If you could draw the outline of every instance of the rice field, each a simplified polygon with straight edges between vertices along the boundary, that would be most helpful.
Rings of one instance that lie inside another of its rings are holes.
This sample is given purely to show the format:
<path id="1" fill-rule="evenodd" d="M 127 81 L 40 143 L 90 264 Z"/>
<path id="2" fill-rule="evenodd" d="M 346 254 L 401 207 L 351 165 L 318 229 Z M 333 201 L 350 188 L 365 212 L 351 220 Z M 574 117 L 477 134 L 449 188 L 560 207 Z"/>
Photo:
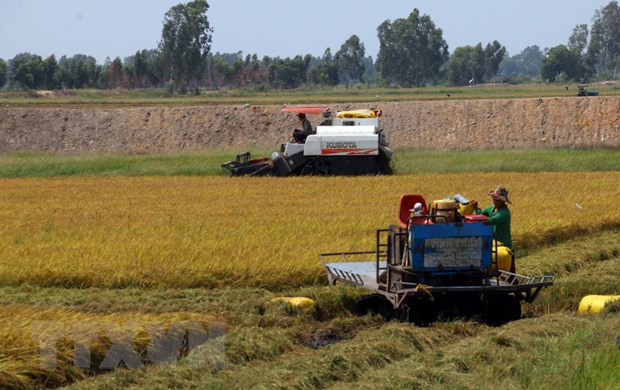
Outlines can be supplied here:
<path id="1" fill-rule="evenodd" d="M 411 175 L 386 177 L 344 178 L 268 178 L 264 179 L 209 177 L 109 177 L 101 178 L 79 177 L 47 179 L 13 179 L 0 181 L 2 198 L 0 234 L 5 238 L 0 244 L 0 282 L 4 285 L 30 284 L 40 286 L 125 288 L 130 287 L 263 287 L 275 290 L 325 282 L 319 256 L 322 252 L 369 250 L 374 249 L 374 230 L 396 223 L 400 195 L 407 193 L 421 193 L 430 201 L 459 193 L 485 204 L 490 200 L 486 193 L 500 183 L 511 189 L 514 245 L 522 250 L 554 240 L 578 235 L 618 224 L 620 213 L 611 200 L 620 199 L 620 172 L 595 173 L 483 174 Z"/>
<path id="2" fill-rule="evenodd" d="M 594 319 L 574 316 L 577 300 L 586 293 L 617 293 L 620 211 L 614 203 L 620 198 L 620 171 L 599 172 L 413 174 L 381 177 L 228 178 L 219 176 L 73 177 L 0 179 L 0 306 L 0 387 L 19 388 L 55 387 L 72 383 L 76 388 L 249 388 L 372 388 L 493 388 L 500 384 L 510 388 L 555 388 L 614 388 L 620 381 L 608 368 L 620 365 L 620 354 L 605 342 L 620 326 L 618 312 Z M 534 307 L 525 308 L 524 319 L 500 328 L 458 321 L 422 329 L 407 324 L 383 323 L 380 318 L 351 316 L 351 303 L 364 292 L 347 286 L 328 287 L 318 255 L 323 252 L 374 250 L 374 230 L 397 223 L 397 208 L 401 194 L 420 193 L 429 201 L 459 193 L 484 205 L 490 200 L 486 193 L 500 183 L 510 189 L 513 232 L 519 270 L 524 273 L 553 273 L 559 277 L 555 287 L 544 291 Z M 218 351 L 225 355 L 226 366 L 219 369 L 192 366 L 197 356 L 213 356 L 213 349 L 180 350 L 173 365 L 159 365 L 149 353 L 162 337 L 181 331 L 181 340 L 187 340 L 187 324 L 199 324 L 205 330 L 215 321 L 227 324 L 225 343 Z M 109 370 L 102 366 L 114 341 L 108 334 L 130 334 L 138 368 Z M 282 295 L 309 296 L 317 301 L 317 310 L 297 315 L 266 307 L 271 298 Z M 98 333 L 84 339 L 58 336 L 77 324 L 91 324 Z M 56 367 L 41 365 L 43 340 L 61 340 L 54 351 Z M 90 345 L 90 366 L 75 367 L 75 346 Z"/>
<path id="3" fill-rule="evenodd" d="M 194 342 L 204 343 L 209 341 L 210 323 L 218 323 L 212 317 L 191 313 L 170 313 L 155 315 L 142 313 L 100 314 L 86 313 L 65 308 L 35 308 L 24 305 L 3 305 L 0 321 L 0 347 L 2 354 L 0 361 L 0 387 L 5 388 L 31 388 L 36 383 L 49 387 L 56 387 L 87 378 L 91 374 L 116 368 L 121 361 L 130 368 L 141 368 L 146 364 L 164 364 L 177 361 L 184 354 L 182 345 Z M 117 348 L 126 343 L 133 347 L 132 351 L 110 351 Z"/>

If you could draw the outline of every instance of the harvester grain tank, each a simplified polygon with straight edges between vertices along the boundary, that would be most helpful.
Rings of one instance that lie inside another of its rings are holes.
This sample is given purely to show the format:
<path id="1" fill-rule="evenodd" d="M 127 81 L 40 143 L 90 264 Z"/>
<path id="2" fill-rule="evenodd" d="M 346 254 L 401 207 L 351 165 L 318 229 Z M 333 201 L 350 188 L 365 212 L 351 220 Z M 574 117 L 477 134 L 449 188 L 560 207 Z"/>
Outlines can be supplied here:
<path id="1" fill-rule="evenodd" d="M 222 167 L 229 170 L 232 176 L 278 176 L 301 175 L 357 175 L 390 174 L 393 152 L 389 146 L 381 124 L 382 111 L 369 109 L 331 112 L 327 107 L 319 106 L 286 107 L 282 112 L 311 115 L 322 114 L 323 120 L 316 128 L 315 133 L 308 136 L 304 143 L 288 142 L 282 145 L 278 151 L 273 151 L 270 157 L 252 159 L 250 152 L 239 153 L 235 160 L 222 164 Z"/>
<path id="2" fill-rule="evenodd" d="M 533 302 L 543 288 L 553 285 L 554 275 L 544 275 L 531 277 L 509 271 L 511 261 L 502 261 L 502 249 L 506 249 L 494 237 L 492 225 L 485 223 L 483 215 L 460 215 L 458 205 L 452 207 L 444 199 L 427 204 L 423 196 L 415 194 L 401 196 L 399 211 L 399 225 L 376 230 L 376 247 L 374 251 L 325 253 L 321 255 L 330 285 L 340 281 L 362 287 L 374 293 L 357 301 L 357 311 L 361 314 L 371 312 L 380 314 L 387 318 L 395 318 L 423 325 L 429 324 L 440 318 L 455 318 L 470 317 L 479 318 L 492 325 L 497 325 L 521 318 L 521 302 Z M 328 261 L 336 258 L 342 261 Z"/>

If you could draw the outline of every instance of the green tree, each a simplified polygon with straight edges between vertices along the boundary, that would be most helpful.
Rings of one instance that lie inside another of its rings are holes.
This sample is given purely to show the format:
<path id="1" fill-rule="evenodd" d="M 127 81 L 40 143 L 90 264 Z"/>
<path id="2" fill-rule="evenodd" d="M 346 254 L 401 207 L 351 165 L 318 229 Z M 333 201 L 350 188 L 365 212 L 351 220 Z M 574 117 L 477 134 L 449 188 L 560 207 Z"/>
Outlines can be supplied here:
<path id="1" fill-rule="evenodd" d="M 608 72 L 613 73 L 614 71 L 616 57 L 620 55 L 620 7 L 616 1 L 611 1 L 609 4 L 596 11 L 593 20 L 590 43 L 588 47 L 587 59 L 588 65 L 593 66 L 600 72 Z"/>
<path id="2" fill-rule="evenodd" d="M 44 88 L 52 90 L 59 89 L 61 86 L 59 78 L 59 66 L 54 54 L 52 54 L 47 58 L 43 61 L 44 71 Z"/>
<path id="3" fill-rule="evenodd" d="M 447 78 L 449 84 L 459 86 L 470 84 L 487 82 L 491 81 L 498 71 L 499 65 L 503 60 L 506 50 L 499 42 L 489 43 L 483 50 L 481 42 L 474 47 L 468 46 L 456 48 L 450 59 L 448 66 Z"/>
<path id="4" fill-rule="evenodd" d="M 581 56 L 573 51 L 569 50 L 565 45 L 560 45 L 550 49 L 546 56 L 543 60 L 541 70 L 541 77 L 550 82 L 558 82 L 565 77 L 568 80 L 572 80 L 581 82 L 587 80 L 588 76 L 587 70 Z"/>
<path id="5" fill-rule="evenodd" d="M 368 83 L 371 79 L 375 78 L 376 73 L 375 62 L 372 57 L 373 56 L 366 56 L 363 60 L 364 64 L 365 72 L 364 70 L 363 80 Z"/>
<path id="6" fill-rule="evenodd" d="M 163 79 L 162 72 L 159 71 L 158 64 L 159 53 L 154 49 L 143 49 L 140 53 L 140 58 L 144 65 L 144 68 L 136 67 L 136 75 L 139 79 L 139 87 L 148 87 L 161 85 Z"/>
<path id="7" fill-rule="evenodd" d="M 480 43 L 474 47 L 470 46 L 459 47 L 455 49 L 450 59 L 447 73 L 448 83 L 451 85 L 460 86 L 484 81 L 483 80 L 485 71 L 484 64 L 484 54 L 481 43 Z"/>
<path id="8" fill-rule="evenodd" d="M 243 64 L 243 68 L 237 78 L 240 85 L 245 86 L 252 86 L 264 85 L 268 80 L 267 68 L 262 66 L 262 63 L 258 59 L 257 53 L 251 54 L 253 55 L 248 54 Z"/>
<path id="9" fill-rule="evenodd" d="M 312 56 L 308 55 L 304 56 L 298 55 L 292 59 L 288 58 L 284 59 L 275 59 L 268 68 L 270 84 L 276 88 L 295 88 L 305 83 L 307 73 Z"/>
<path id="10" fill-rule="evenodd" d="M 530 78 L 540 76 L 540 70 L 544 54 L 537 45 L 527 47 L 519 53 L 511 57 L 509 56 L 504 59 L 500 64 L 498 74 L 502 76 L 526 76 Z"/>
<path id="11" fill-rule="evenodd" d="M 123 85 L 123 65 L 120 57 L 116 57 L 106 68 L 107 78 L 107 88 L 121 88 Z"/>
<path id="12" fill-rule="evenodd" d="M 37 55 L 33 55 L 29 53 L 20 53 L 14 57 L 11 63 L 12 69 L 9 81 L 13 89 L 34 89 L 42 87 L 45 79 L 45 70 L 42 58 Z"/>
<path id="13" fill-rule="evenodd" d="M 567 47 L 570 50 L 580 55 L 583 55 L 588 43 L 589 30 L 587 24 L 581 24 L 575 26 L 571 35 L 569 38 Z"/>
<path id="14" fill-rule="evenodd" d="M 210 50 L 212 29 L 209 23 L 206 13 L 209 8 L 207 0 L 197 0 L 184 4 L 179 4 L 173 7 L 165 14 L 161 39 L 159 46 L 163 66 L 166 72 L 165 79 L 179 84 L 187 87 L 191 81 L 196 81 L 200 79 L 205 59 Z"/>
<path id="15" fill-rule="evenodd" d="M 420 15 L 419 9 L 414 9 L 407 19 L 398 19 L 392 22 L 386 20 L 377 28 L 380 45 L 376 67 L 382 78 L 387 82 L 405 86 L 421 86 L 441 80 L 443 68 L 449 59 L 448 46 L 443 37 L 442 29 L 436 28 L 429 15 Z"/>
<path id="16" fill-rule="evenodd" d="M 88 87 L 92 88 L 101 87 L 99 84 L 100 75 L 102 71 L 102 67 L 98 65 L 94 57 L 81 54 L 77 54 L 71 57 L 62 56 L 58 62 L 59 70 L 59 77 L 62 87 L 69 88 L 84 88 Z"/>
<path id="17" fill-rule="evenodd" d="M 484 67 L 485 69 L 484 78 L 486 82 L 490 82 L 497 75 L 500 63 L 502 62 L 506 53 L 506 48 L 497 41 L 493 41 L 492 43 L 488 43 L 484 50 L 483 57 L 484 55 Z"/>
<path id="18" fill-rule="evenodd" d="M 352 35 L 341 47 L 335 56 L 340 77 L 341 80 L 348 84 L 357 81 L 362 81 L 365 69 L 364 62 L 365 48 L 358 36 Z"/>
<path id="19" fill-rule="evenodd" d="M 129 87 L 138 88 L 143 88 L 151 85 L 152 76 L 151 61 L 149 61 L 149 51 L 145 50 L 139 51 L 139 50 L 132 56 L 125 58 L 122 64 L 123 71 L 127 80 Z"/>
<path id="20" fill-rule="evenodd" d="M 327 48 L 324 53 L 323 57 L 318 60 L 317 63 L 308 70 L 307 77 L 307 82 L 317 85 L 324 85 L 333 86 L 339 84 L 338 66 L 331 53 L 331 49 Z"/>
<path id="21" fill-rule="evenodd" d="M 235 53 L 216 53 L 215 55 L 209 54 L 206 59 L 206 64 L 208 76 L 210 80 L 210 85 L 217 87 L 221 87 L 227 85 L 232 85 L 239 76 L 239 73 L 243 68 L 244 63 L 241 50 Z"/>
<path id="22" fill-rule="evenodd" d="M 2 59 L 0 59 L 0 89 L 3 88 L 7 81 L 7 78 L 8 66 L 7 62 Z"/>

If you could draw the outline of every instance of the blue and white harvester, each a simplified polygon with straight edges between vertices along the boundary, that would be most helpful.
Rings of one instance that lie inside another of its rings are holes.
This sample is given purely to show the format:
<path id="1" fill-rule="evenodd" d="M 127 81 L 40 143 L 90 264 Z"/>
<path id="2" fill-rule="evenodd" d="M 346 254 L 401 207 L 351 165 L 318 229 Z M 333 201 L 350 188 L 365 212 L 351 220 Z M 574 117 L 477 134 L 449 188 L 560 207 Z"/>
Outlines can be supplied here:
<path id="1" fill-rule="evenodd" d="M 321 255 L 330 285 L 340 281 L 365 288 L 373 292 L 356 303 L 358 314 L 377 313 L 389 319 L 394 318 L 425 326 L 441 318 L 475 318 L 492 325 L 498 325 L 521 318 L 521 302 L 533 302 L 543 287 L 553 286 L 554 276 L 548 275 L 530 277 L 509 271 L 513 260 L 512 252 L 494 239 L 493 226 L 484 221 L 484 216 L 462 214 L 462 206 L 457 201 L 446 199 L 427 204 L 421 195 L 403 195 L 400 202 L 399 225 L 376 230 L 376 247 L 374 251 L 329 253 Z"/>

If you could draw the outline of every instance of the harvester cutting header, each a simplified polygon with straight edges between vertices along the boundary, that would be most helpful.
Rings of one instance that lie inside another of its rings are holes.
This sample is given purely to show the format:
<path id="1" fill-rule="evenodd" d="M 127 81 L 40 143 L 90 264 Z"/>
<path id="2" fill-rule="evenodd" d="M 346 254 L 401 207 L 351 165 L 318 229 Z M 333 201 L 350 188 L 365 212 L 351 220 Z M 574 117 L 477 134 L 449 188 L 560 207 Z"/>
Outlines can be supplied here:
<path id="1" fill-rule="evenodd" d="M 393 154 L 389 146 L 380 121 L 382 114 L 380 110 L 369 109 L 332 112 L 325 106 L 300 106 L 285 108 L 282 112 L 295 113 L 303 121 L 306 115 L 322 115 L 323 121 L 313 130 L 309 123 L 304 124 L 305 129 L 295 131 L 292 140 L 282 145 L 279 151 L 274 151 L 268 158 L 252 159 L 249 151 L 236 155 L 236 160 L 222 164 L 222 167 L 228 169 L 232 176 L 248 175 L 253 176 L 325 175 L 358 175 L 391 174 L 390 164 Z"/>

